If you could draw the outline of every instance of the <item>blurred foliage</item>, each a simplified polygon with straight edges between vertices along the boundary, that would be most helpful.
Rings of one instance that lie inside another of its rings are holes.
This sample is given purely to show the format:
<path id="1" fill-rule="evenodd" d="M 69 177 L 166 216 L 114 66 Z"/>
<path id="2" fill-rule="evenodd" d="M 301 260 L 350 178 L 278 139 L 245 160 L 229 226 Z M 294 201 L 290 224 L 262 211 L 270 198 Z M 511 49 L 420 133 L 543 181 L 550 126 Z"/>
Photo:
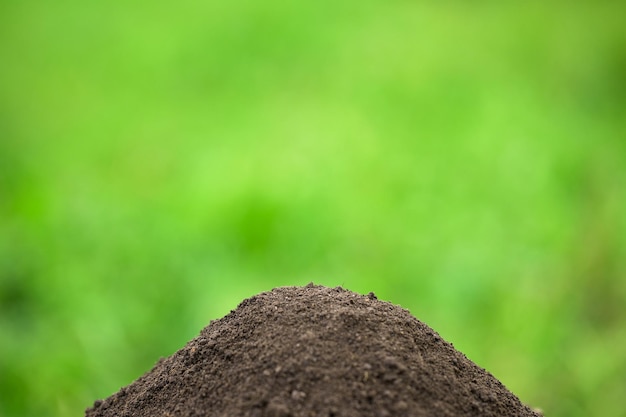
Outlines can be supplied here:
<path id="1" fill-rule="evenodd" d="M 500 2 L 318 1 L 103 2 L 3 0 L 0 9 L 0 416 L 76 416 L 94 401 L 133 381 L 160 357 L 173 353 L 210 321 L 224 315 L 244 298 L 276 286 L 315 283 L 345 287 L 403 305 L 501 380 L 525 402 L 541 408 L 551 417 L 623 416 L 626 383 L 626 5 L 609 1 Z"/>

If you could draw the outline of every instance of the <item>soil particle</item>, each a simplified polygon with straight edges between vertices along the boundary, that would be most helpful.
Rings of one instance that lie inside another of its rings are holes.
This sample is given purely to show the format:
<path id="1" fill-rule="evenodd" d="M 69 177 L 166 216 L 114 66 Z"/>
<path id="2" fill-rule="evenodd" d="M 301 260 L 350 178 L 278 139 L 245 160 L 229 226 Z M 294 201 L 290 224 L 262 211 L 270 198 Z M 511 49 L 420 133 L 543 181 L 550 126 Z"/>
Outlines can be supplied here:
<path id="1" fill-rule="evenodd" d="M 430 328 L 415 318 L 405 309 L 377 299 L 373 293 L 363 296 L 339 287 L 333 289 L 310 284 L 305 287 L 281 287 L 247 299 L 222 319 L 211 322 L 197 337 L 171 356 L 161 360 L 147 373 L 131 384 L 105 400 L 98 400 L 86 412 L 86 417 L 157 417 L 161 416 L 200 417 L 242 416 L 247 417 L 336 417 L 425 416 L 539 417 L 538 413 L 525 406 L 492 375 L 469 360 Z"/>

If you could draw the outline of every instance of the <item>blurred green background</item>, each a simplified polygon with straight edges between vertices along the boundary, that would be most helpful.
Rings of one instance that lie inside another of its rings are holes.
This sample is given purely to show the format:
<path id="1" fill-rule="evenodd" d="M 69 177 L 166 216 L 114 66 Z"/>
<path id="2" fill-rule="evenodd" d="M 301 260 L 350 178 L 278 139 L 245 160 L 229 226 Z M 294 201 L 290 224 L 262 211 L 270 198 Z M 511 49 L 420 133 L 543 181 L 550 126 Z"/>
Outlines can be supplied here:
<path id="1" fill-rule="evenodd" d="M 93 403 L 129 383 L 247 297 L 277 286 L 316 283 L 369 293 L 405 307 L 499 379 L 525 402 L 553 417 L 626 416 L 626 132 L 626 3 L 605 1 L 503 2 L 246 1 L 108 2 L 4 0 L 0 2 L 0 416 L 76 416 Z"/>

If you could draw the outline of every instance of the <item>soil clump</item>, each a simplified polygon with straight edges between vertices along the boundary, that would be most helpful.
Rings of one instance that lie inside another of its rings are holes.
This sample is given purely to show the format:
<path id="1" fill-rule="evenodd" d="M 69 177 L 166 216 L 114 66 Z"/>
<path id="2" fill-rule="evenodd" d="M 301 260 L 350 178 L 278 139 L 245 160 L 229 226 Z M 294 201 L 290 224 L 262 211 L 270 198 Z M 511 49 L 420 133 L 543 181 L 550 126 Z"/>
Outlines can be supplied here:
<path id="1" fill-rule="evenodd" d="M 331 288 L 310 284 L 305 287 L 283 287 L 248 298 L 222 319 L 213 321 L 195 338 L 174 354 L 161 360 L 148 372 L 107 399 L 98 401 L 86 411 L 86 417 L 221 417 L 233 416 L 256 417 L 381 417 L 387 416 L 442 417 L 480 416 L 485 417 L 537 417 L 541 415 L 524 405 L 492 375 L 472 362 L 429 327 L 398 306 L 378 300 L 373 293 L 363 296 L 339 287 Z"/>

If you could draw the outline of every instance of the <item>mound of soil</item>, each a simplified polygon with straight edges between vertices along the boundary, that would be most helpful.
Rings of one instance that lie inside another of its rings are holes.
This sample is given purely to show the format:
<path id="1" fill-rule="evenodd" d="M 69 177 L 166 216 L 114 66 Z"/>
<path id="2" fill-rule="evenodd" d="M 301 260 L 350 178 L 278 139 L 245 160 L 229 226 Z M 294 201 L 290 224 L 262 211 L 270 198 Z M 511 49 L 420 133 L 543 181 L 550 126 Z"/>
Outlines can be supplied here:
<path id="1" fill-rule="evenodd" d="M 377 300 L 373 293 L 363 296 L 338 287 L 333 289 L 310 284 L 305 287 L 283 287 L 246 299 L 233 311 L 222 319 L 212 322 L 194 339 L 170 357 L 160 360 L 151 371 L 107 399 L 98 401 L 86 411 L 86 417 L 229 416 L 264 417 L 460 416 L 506 417 L 541 416 L 524 405 L 492 375 L 472 362 L 434 331 L 400 307 Z"/>

